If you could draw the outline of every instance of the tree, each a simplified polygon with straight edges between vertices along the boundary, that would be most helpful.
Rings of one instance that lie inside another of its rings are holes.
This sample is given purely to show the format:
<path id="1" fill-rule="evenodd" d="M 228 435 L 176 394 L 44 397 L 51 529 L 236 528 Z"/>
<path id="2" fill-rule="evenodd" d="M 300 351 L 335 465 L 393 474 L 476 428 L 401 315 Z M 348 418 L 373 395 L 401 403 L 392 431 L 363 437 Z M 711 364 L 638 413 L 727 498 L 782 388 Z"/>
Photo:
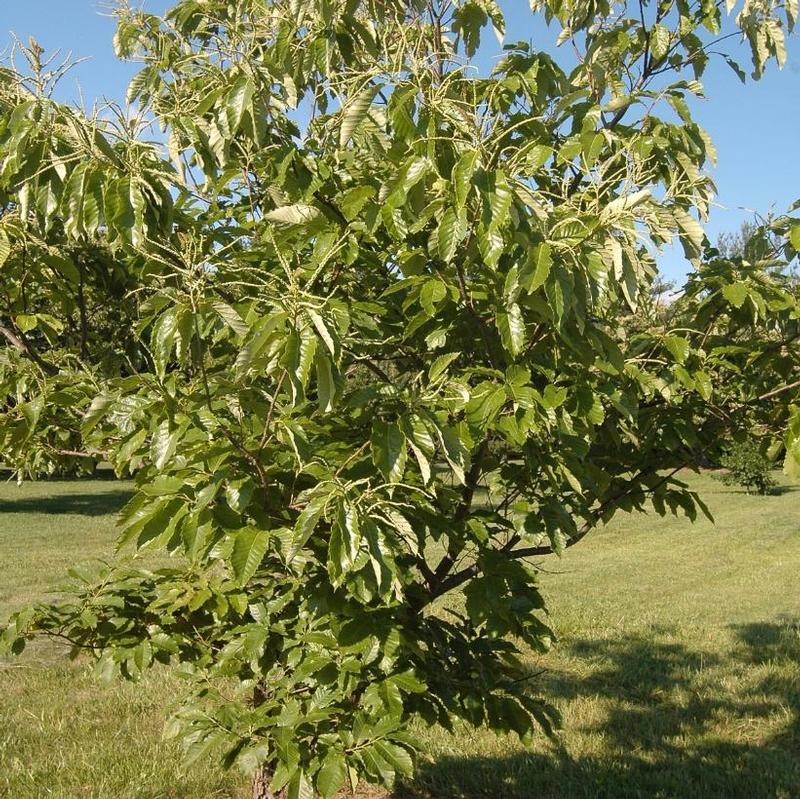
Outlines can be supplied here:
<path id="1" fill-rule="evenodd" d="M 713 192 L 704 168 L 714 146 L 692 118 L 687 99 L 702 92 L 699 78 L 727 35 L 717 3 L 532 3 L 572 49 L 567 68 L 526 42 L 509 43 L 489 77 L 469 68 L 487 26 L 504 33 L 503 13 L 491 0 L 404 3 L 182 0 L 163 18 L 120 6 L 115 44 L 119 56 L 143 60 L 127 98 L 163 128 L 164 149 L 125 116 L 89 118 L 49 99 L 34 52 L 32 81 L 9 69 L 2 84 L 0 260 L 30 281 L 45 304 L 59 293 L 50 270 L 23 260 L 26 250 L 53 254 L 72 295 L 91 253 L 120 276 L 125 311 L 136 321 L 122 334 L 75 352 L 87 336 L 60 334 L 38 306 L 6 304 L 4 459 L 23 474 L 70 457 L 103 458 L 136 477 L 138 492 L 121 514 L 120 560 L 75 572 L 74 594 L 15 614 L 2 637 L 13 652 L 38 633 L 61 636 L 96 657 L 98 674 L 135 679 L 153 663 L 182 663 L 196 687 L 169 726 L 196 758 L 212 748 L 254 775 L 254 796 L 326 797 L 360 778 L 387 784 L 413 769 L 412 717 L 449 726 L 456 717 L 528 737 L 556 721 L 546 698 L 537 696 L 519 652 L 551 645 L 532 558 L 564 550 L 619 511 L 706 512 L 701 500 L 676 475 L 698 448 L 715 451 L 731 432 L 756 426 L 786 447 L 787 470 L 800 461 L 800 417 L 786 399 L 798 394 L 798 295 L 765 263 L 718 257 L 708 249 L 701 224 Z M 747 1 L 735 19 L 752 52 L 755 78 L 771 58 L 785 61 L 784 31 L 794 26 L 795 9 Z M 679 301 L 650 312 L 656 267 L 651 249 L 676 237 L 696 267 Z M 170 567 L 151 572 L 138 564 L 139 552 L 171 552 Z M 800 226 L 787 215 L 781 257 L 796 257 Z M 436 611 L 441 596 L 463 590 L 464 612 Z M 80 319 L 80 304 L 70 299 L 65 315 Z M 69 440 L 70 456 L 52 441 Z"/>

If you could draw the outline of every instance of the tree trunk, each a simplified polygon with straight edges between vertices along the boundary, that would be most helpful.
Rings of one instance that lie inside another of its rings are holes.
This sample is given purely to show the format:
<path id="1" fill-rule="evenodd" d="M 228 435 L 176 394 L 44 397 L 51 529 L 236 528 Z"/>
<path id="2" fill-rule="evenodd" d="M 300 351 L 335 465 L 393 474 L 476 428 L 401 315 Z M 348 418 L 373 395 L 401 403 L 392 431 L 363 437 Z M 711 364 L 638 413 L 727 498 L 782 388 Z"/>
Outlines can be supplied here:
<path id="1" fill-rule="evenodd" d="M 285 791 L 280 791 L 277 795 L 271 790 L 270 785 L 273 775 L 271 770 L 265 766 L 260 766 L 252 777 L 252 788 L 251 799 L 282 799 L 285 795 Z M 254 688 L 253 697 L 253 706 L 257 707 L 262 704 L 265 698 L 264 687 L 263 683 L 259 682 Z"/>
<path id="2" fill-rule="evenodd" d="M 253 776 L 252 785 L 252 799 L 278 799 L 275 794 L 271 791 L 270 786 L 272 775 L 270 771 L 265 767 L 260 767 Z"/>

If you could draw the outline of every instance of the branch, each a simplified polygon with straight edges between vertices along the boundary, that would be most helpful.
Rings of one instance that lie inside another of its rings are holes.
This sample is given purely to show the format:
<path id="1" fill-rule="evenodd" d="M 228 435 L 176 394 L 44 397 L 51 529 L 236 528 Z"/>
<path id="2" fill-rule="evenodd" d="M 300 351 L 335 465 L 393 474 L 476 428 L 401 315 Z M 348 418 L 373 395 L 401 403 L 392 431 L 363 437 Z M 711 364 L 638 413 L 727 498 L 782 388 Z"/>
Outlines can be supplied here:
<path id="1" fill-rule="evenodd" d="M 609 498 L 600 505 L 567 543 L 566 548 L 572 547 L 584 538 L 599 522 L 608 509 L 625 498 L 635 493 L 650 494 L 666 482 L 677 472 L 686 466 L 686 461 L 673 469 L 648 490 L 628 488 L 621 493 Z M 551 546 L 536 546 L 513 549 L 520 540 L 520 535 L 515 535 L 498 551 L 506 554 L 509 559 L 515 560 L 535 556 L 543 556 L 555 553 Z M 458 587 L 478 574 L 479 568 L 477 562 L 453 574 L 447 579 L 442 580 L 433 591 L 432 600 Z M 639 472 L 628 484 L 640 482 L 647 475 L 656 473 L 651 469 L 647 469 Z"/>
<path id="2" fill-rule="evenodd" d="M 486 437 L 479 446 L 466 477 L 462 492 L 462 498 L 453 517 L 453 524 L 459 524 L 465 520 L 470 511 L 475 491 L 481 474 L 482 462 L 489 442 Z M 451 536 L 448 552 L 439 563 L 433 573 L 433 581 L 428 580 L 432 595 L 437 596 L 442 593 L 441 589 L 447 576 L 455 563 L 457 555 L 454 540 Z"/>
<path id="3" fill-rule="evenodd" d="M 16 334 L 4 325 L 0 324 L 0 332 L 12 346 L 38 366 L 48 375 L 53 375 L 58 374 L 59 370 L 55 365 L 45 360 L 37 353 L 31 347 L 23 333 Z"/>
<path id="4" fill-rule="evenodd" d="M 762 401 L 773 397 L 796 388 L 800 388 L 800 379 L 791 383 L 779 387 L 757 397 L 755 401 Z"/>

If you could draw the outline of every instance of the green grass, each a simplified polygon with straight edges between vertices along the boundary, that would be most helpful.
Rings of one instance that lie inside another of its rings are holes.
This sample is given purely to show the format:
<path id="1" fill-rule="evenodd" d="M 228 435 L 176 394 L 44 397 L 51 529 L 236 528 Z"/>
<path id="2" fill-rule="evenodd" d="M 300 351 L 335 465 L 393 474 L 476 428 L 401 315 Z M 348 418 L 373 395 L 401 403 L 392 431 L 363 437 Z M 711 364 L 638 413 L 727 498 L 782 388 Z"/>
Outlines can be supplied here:
<path id="1" fill-rule="evenodd" d="M 560 643 L 547 656 L 530 658 L 534 689 L 553 700 L 563 713 L 564 727 L 555 743 L 542 737 L 526 750 L 514 739 L 462 727 L 452 735 L 438 729 L 421 731 L 425 746 L 417 781 L 399 793 L 438 799 L 469 798 L 625 799 L 629 797 L 791 799 L 800 795 L 800 489 L 788 487 L 773 497 L 747 496 L 704 475 L 688 479 L 706 496 L 718 524 L 646 516 L 620 517 L 559 558 L 542 559 L 542 581 Z M 204 763 L 182 772 L 176 748 L 159 740 L 164 710 L 180 693 L 180 684 L 164 669 L 152 675 L 139 687 L 119 684 L 106 689 L 94 682 L 85 664 L 65 664 L 61 650 L 40 646 L 19 660 L 0 663 L 0 795 L 21 799 L 62 798 L 238 797 L 247 795 L 238 775 L 222 775 Z M 113 535 L 111 511 L 125 498 L 129 485 L 111 482 L 47 482 L 22 487 L 0 485 L 0 615 L 43 594 L 75 559 L 107 555 Z"/>

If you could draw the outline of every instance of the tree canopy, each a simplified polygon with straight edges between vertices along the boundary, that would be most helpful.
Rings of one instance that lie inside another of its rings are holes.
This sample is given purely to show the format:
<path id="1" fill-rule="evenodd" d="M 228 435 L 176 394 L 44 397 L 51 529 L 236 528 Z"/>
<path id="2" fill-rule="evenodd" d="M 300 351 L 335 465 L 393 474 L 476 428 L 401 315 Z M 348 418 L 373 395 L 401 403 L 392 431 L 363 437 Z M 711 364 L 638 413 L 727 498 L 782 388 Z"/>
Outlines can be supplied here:
<path id="1" fill-rule="evenodd" d="M 645 509 L 695 516 L 706 507 L 676 474 L 737 435 L 755 435 L 796 475 L 800 467 L 799 295 L 782 270 L 800 251 L 800 223 L 791 211 L 757 230 L 741 255 L 719 254 L 702 232 L 714 189 L 706 170 L 714 145 L 690 114 L 712 60 L 726 61 L 744 81 L 744 69 L 723 49 L 733 30 L 747 43 L 756 79 L 770 60 L 783 64 L 796 1 L 618 3 L 532 0 L 531 11 L 555 29 L 563 60 L 509 35 L 494 0 L 313 0 L 181 0 L 162 18 L 120 5 L 115 51 L 143 64 L 129 86 L 129 112 L 87 114 L 51 99 L 55 70 L 32 42 L 24 71 L 5 67 L 0 84 L 0 335 L 0 453 L 20 477 L 111 462 L 119 474 L 135 474 L 137 493 L 121 513 L 118 559 L 73 570 L 74 592 L 12 616 L 1 640 L 15 652 L 39 632 L 63 637 L 96 657 L 98 674 L 135 679 L 156 663 L 180 663 L 194 688 L 168 729 L 184 738 L 191 758 L 217 748 L 226 763 L 257 773 L 257 791 L 326 797 L 361 778 L 387 785 L 413 768 L 412 718 L 448 726 L 457 718 L 528 736 L 557 722 L 519 656 L 528 647 L 545 650 L 552 642 L 533 558 L 563 551 L 617 512 Z M 652 301 L 658 247 L 678 237 L 694 267 L 678 297 L 666 306 Z M 489 75 L 471 66 L 489 27 L 507 42 Z M 144 569 L 141 556 L 156 550 L 173 556 L 164 568 Z M 462 590 L 461 610 L 440 608 L 440 597 Z"/>

